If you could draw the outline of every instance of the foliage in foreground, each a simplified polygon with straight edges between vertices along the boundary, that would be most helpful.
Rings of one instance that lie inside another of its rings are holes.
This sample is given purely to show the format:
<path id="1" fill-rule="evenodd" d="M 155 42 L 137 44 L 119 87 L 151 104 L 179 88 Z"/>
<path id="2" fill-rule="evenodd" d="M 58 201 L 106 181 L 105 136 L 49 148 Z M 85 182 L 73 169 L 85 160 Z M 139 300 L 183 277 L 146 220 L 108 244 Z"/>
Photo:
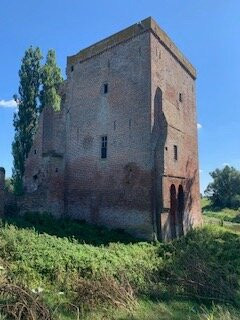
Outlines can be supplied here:
<path id="1" fill-rule="evenodd" d="M 77 227 L 91 230 L 90 226 L 68 221 L 55 221 L 65 227 L 65 231 L 57 236 L 44 233 L 49 216 L 36 217 L 34 230 L 33 225 L 34 218 L 29 216 L 16 219 L 14 226 L 8 222 L 2 223 L 0 230 L 0 275 L 4 275 L 7 280 L 8 285 L 14 285 L 26 290 L 34 297 L 38 296 L 43 305 L 47 307 L 53 319 L 86 319 L 117 319 L 125 320 L 156 319 L 177 320 L 194 319 L 198 320 L 215 319 L 232 320 L 238 317 L 239 302 L 240 258 L 240 237 L 236 234 L 227 231 L 222 228 L 207 227 L 189 232 L 187 236 L 169 243 L 161 244 L 152 244 L 144 242 L 123 244 L 123 243 L 110 243 L 108 238 L 104 242 L 105 233 L 99 233 L 95 245 L 83 243 L 79 233 L 76 238 L 66 238 L 69 223 L 77 231 Z M 113 232 L 115 238 L 117 242 L 117 235 Z"/>
<path id="2" fill-rule="evenodd" d="M 160 247 L 161 255 L 165 257 L 161 266 L 159 275 L 171 290 L 176 293 L 183 296 L 193 297 L 200 300 L 218 301 L 227 302 L 235 304 L 239 303 L 240 258 L 238 252 L 240 252 L 240 237 L 233 233 L 224 231 L 224 229 L 209 227 L 202 228 L 204 229 L 191 231 L 187 236 Z"/>

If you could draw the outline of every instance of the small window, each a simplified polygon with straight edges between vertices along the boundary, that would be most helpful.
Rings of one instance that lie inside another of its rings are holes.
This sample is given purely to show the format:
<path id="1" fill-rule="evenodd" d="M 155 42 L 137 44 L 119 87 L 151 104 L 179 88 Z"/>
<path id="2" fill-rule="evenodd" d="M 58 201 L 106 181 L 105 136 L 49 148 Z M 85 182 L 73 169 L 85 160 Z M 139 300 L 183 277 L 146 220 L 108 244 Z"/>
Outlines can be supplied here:
<path id="1" fill-rule="evenodd" d="M 38 175 L 37 174 L 33 176 L 33 180 L 36 181 L 38 179 Z"/>
<path id="2" fill-rule="evenodd" d="M 179 93 L 179 101 L 182 102 L 182 93 Z"/>
<path id="3" fill-rule="evenodd" d="M 55 170 L 56 174 L 58 172 L 58 168 L 56 168 Z"/>
<path id="4" fill-rule="evenodd" d="M 114 132 L 116 129 L 116 121 L 114 121 Z"/>
<path id="5" fill-rule="evenodd" d="M 101 157 L 102 159 L 106 159 L 107 157 L 107 136 L 103 136 L 102 138 L 101 136 Z"/>
<path id="6" fill-rule="evenodd" d="M 108 83 L 104 84 L 104 94 L 107 94 L 108 92 L 108 84 L 106 84 Z"/>
<path id="7" fill-rule="evenodd" d="M 72 64 L 71 68 L 71 72 L 75 71 L 74 70 L 74 66 Z"/>
<path id="8" fill-rule="evenodd" d="M 35 154 L 37 154 L 37 150 L 35 148 L 34 153 Z"/>
<path id="9" fill-rule="evenodd" d="M 174 145 L 174 160 L 178 160 L 178 149 L 177 145 Z"/>
<path id="10" fill-rule="evenodd" d="M 133 120 L 129 119 L 129 129 L 131 129 L 132 125 L 132 121 Z"/>

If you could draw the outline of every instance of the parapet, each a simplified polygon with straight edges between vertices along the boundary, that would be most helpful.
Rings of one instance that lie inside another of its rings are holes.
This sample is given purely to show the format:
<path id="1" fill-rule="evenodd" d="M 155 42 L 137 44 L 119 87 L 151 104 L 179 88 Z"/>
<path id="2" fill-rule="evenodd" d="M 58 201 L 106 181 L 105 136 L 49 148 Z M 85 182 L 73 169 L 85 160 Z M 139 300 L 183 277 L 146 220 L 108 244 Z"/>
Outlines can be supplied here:
<path id="1" fill-rule="evenodd" d="M 169 37 L 157 24 L 151 16 L 117 33 L 94 44 L 89 47 L 82 50 L 78 53 L 72 56 L 67 56 L 67 67 L 69 68 L 76 63 L 80 63 L 93 57 L 119 44 L 137 36 L 147 31 L 151 32 L 174 57 L 191 76 L 194 79 L 196 79 L 196 70 L 188 60 L 184 56 Z"/>

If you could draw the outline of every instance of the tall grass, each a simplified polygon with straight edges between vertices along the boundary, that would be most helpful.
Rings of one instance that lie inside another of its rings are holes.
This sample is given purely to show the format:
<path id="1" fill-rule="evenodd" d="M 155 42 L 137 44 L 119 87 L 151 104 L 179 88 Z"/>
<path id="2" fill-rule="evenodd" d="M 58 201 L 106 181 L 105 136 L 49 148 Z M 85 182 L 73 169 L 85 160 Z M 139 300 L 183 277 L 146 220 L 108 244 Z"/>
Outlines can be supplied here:
<path id="1" fill-rule="evenodd" d="M 189 232 L 186 236 L 168 243 L 155 243 L 139 242 L 131 243 L 131 237 L 117 232 L 111 232 L 81 223 L 67 220 L 56 220 L 49 216 L 28 215 L 17 219 L 12 218 L 2 223 L 0 230 L 0 278 L 4 284 L 16 285 L 33 295 L 41 298 L 43 305 L 48 307 L 54 319 L 77 319 L 78 315 L 82 319 L 118 319 L 125 320 L 158 319 L 157 314 L 161 315 L 160 319 L 173 320 L 193 319 L 199 320 L 214 319 L 218 316 L 225 320 L 235 320 L 234 312 L 238 316 L 240 289 L 240 236 L 219 227 L 206 227 Z M 94 234 L 88 238 L 88 244 L 84 243 L 82 236 L 90 230 Z M 116 309 L 114 317 L 110 316 L 112 308 Z M 118 240 L 125 236 L 124 244 Z M 63 226 L 62 230 L 58 230 L 59 225 Z M 113 243 L 110 236 L 113 235 Z M 156 313 L 151 312 L 156 309 Z"/>

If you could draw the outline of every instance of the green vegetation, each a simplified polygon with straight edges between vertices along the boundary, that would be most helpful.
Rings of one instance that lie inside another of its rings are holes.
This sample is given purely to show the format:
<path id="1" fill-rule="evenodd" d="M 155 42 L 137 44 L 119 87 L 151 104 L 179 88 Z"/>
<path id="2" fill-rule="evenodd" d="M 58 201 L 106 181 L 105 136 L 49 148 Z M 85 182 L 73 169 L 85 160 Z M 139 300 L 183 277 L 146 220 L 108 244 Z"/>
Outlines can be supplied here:
<path id="1" fill-rule="evenodd" d="M 217 169 L 210 173 L 211 177 L 213 178 L 213 182 L 208 185 L 205 192 L 206 196 L 210 199 L 214 208 L 227 208 L 238 209 L 240 206 L 240 171 L 234 168 L 227 165 L 222 169 Z"/>
<path id="2" fill-rule="evenodd" d="M 12 177 L 15 194 L 19 195 L 23 193 L 22 181 L 24 173 L 25 161 L 31 148 L 33 140 L 33 137 L 36 131 L 39 114 L 46 105 L 51 106 L 56 111 L 60 111 L 61 98 L 59 94 L 59 87 L 63 80 L 61 76 L 61 72 L 56 63 L 56 56 L 54 50 L 49 50 L 47 56 L 45 65 L 41 66 L 42 55 L 39 47 L 35 48 L 31 47 L 25 51 L 25 52 L 19 72 L 19 76 L 20 80 L 19 85 L 19 96 L 15 93 L 14 98 L 18 105 L 17 113 L 14 114 L 14 119 L 13 123 L 15 130 L 14 140 L 12 144 L 12 152 L 14 160 L 14 165 Z"/>
<path id="3" fill-rule="evenodd" d="M 217 224 L 223 226 L 228 229 L 232 230 L 236 232 L 240 232 L 240 210 L 225 208 L 222 209 L 214 207 L 209 199 L 205 198 L 202 198 L 202 207 L 204 219 L 206 223 L 211 224 Z"/>
<path id="4" fill-rule="evenodd" d="M 59 94 L 59 88 L 63 80 L 60 68 L 57 66 L 56 61 L 56 55 L 54 50 L 49 50 L 46 58 L 46 62 L 41 71 L 41 79 L 42 89 L 40 92 L 40 100 L 41 104 L 40 107 L 40 111 L 46 106 L 50 106 L 56 111 L 60 111 L 61 99 L 60 95 Z"/>
<path id="5" fill-rule="evenodd" d="M 55 220 L 52 216 L 33 213 L 19 218 L 8 218 L 2 222 L 0 230 L 0 293 L 2 302 L 0 308 L 3 315 L 13 312 L 13 305 L 15 314 L 20 310 L 19 303 L 24 306 L 22 319 L 50 319 L 50 314 L 53 319 L 100 319 L 132 320 L 151 319 L 182 320 L 189 319 L 204 320 L 215 319 L 230 320 L 239 319 L 240 271 L 240 235 L 217 226 L 209 226 L 189 232 L 187 236 L 168 243 L 155 243 L 138 242 L 121 231 L 109 231 L 105 228 L 92 227 L 82 222 L 66 220 Z"/>
<path id="6" fill-rule="evenodd" d="M 20 83 L 19 84 L 19 95 L 21 96 L 14 95 L 14 98 L 18 104 L 18 111 L 14 115 L 14 121 L 13 121 L 15 132 L 14 140 L 12 144 L 12 152 L 14 160 L 13 178 L 14 186 L 14 190 L 16 194 L 22 194 L 22 179 L 24 172 L 24 163 L 32 145 L 32 142 L 36 127 L 37 121 L 37 109 L 40 81 L 40 72 L 41 68 L 40 63 L 42 56 L 39 48 L 30 47 L 25 53 L 19 72 Z"/>

